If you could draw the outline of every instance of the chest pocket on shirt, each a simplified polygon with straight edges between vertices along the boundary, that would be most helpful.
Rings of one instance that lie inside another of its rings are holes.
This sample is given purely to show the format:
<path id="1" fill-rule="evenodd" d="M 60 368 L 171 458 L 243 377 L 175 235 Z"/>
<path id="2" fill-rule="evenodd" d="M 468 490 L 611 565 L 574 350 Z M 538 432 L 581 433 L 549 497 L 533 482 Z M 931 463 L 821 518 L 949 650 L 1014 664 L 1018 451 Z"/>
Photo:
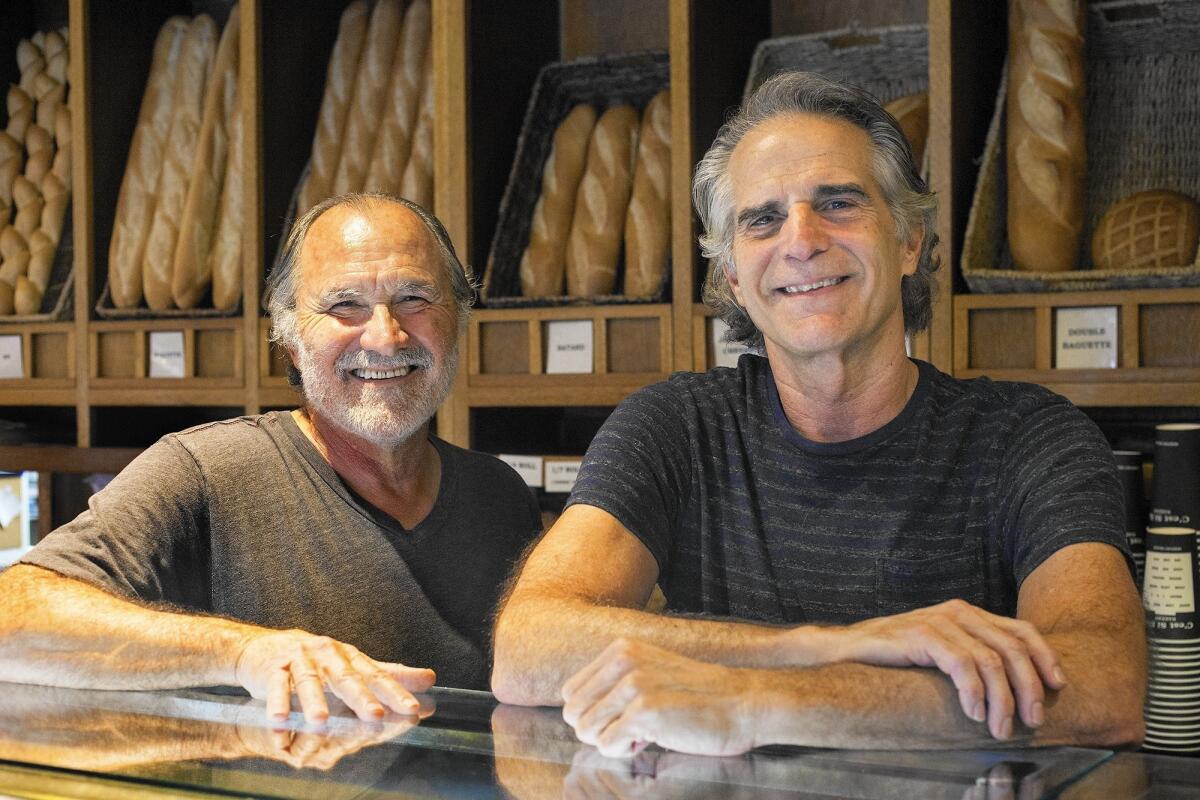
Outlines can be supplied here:
<path id="1" fill-rule="evenodd" d="M 982 606 L 985 598 L 985 578 L 982 553 L 976 550 L 964 552 L 916 558 L 882 557 L 876 560 L 876 590 L 877 614 L 890 615 L 934 605 L 952 599 L 962 599 L 974 605 Z"/>

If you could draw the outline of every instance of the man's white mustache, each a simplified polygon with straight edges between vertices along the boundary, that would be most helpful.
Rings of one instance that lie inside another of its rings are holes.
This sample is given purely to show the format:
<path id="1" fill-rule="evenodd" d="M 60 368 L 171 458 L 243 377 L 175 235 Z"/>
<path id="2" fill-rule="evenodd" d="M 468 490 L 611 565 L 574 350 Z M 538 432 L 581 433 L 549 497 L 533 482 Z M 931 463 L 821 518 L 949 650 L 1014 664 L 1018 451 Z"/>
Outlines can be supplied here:
<path id="1" fill-rule="evenodd" d="M 336 360 L 335 367 L 340 370 L 345 371 L 356 369 L 367 369 L 385 371 L 407 367 L 432 368 L 434 364 L 434 358 L 430 351 L 422 347 L 409 347 L 400 351 L 393 356 L 387 357 L 371 351 L 359 351 L 341 356 Z"/>

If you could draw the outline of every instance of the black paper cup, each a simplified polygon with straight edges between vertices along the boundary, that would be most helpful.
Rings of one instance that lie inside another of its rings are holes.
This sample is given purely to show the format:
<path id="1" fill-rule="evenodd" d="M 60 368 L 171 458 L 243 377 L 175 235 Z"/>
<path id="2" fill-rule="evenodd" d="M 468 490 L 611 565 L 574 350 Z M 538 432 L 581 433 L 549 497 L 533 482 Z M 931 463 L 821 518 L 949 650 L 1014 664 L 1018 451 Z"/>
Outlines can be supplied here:
<path id="1" fill-rule="evenodd" d="M 1200 423 L 1174 423 L 1156 426 L 1153 492 L 1153 497 L 1149 513 L 1149 527 L 1173 526 L 1196 528 L 1200 523 Z"/>

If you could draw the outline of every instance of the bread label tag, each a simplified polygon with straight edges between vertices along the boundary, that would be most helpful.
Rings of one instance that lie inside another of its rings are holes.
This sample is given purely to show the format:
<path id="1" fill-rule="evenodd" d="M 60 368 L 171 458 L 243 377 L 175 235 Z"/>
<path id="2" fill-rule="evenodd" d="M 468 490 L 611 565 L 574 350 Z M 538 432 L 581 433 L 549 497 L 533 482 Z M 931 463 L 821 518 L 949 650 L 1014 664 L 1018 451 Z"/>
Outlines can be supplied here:
<path id="1" fill-rule="evenodd" d="M 522 478 L 528 487 L 541 487 L 543 483 L 543 460 L 542 456 L 499 454 L 498 458 L 513 468 Z"/>
<path id="2" fill-rule="evenodd" d="M 0 378 L 24 378 L 22 344 L 20 335 L 2 335 L 0 339 Z"/>
<path id="3" fill-rule="evenodd" d="M 739 357 L 748 350 L 747 346 L 739 342 L 725 341 L 725 337 L 730 327 L 720 318 L 711 318 L 711 342 L 713 357 L 711 366 L 720 367 L 736 367 Z"/>
<path id="4" fill-rule="evenodd" d="M 149 378 L 185 378 L 184 339 L 182 331 L 157 331 L 149 333 Z"/>
<path id="5" fill-rule="evenodd" d="M 593 323 L 589 320 L 560 320 L 547 323 L 547 335 L 548 347 L 545 368 L 546 374 L 574 374 L 591 373 L 593 369 Z"/>
<path id="6" fill-rule="evenodd" d="M 581 464 L 581 460 L 573 459 L 571 460 L 548 460 L 545 465 L 545 491 L 552 493 L 566 493 L 571 491 Z"/>
<path id="7" fill-rule="evenodd" d="M 1092 307 L 1088 308 L 1061 308 L 1056 310 L 1056 344 L 1055 367 L 1061 369 L 1100 368 L 1116 368 L 1118 359 L 1118 320 L 1116 307 Z"/>

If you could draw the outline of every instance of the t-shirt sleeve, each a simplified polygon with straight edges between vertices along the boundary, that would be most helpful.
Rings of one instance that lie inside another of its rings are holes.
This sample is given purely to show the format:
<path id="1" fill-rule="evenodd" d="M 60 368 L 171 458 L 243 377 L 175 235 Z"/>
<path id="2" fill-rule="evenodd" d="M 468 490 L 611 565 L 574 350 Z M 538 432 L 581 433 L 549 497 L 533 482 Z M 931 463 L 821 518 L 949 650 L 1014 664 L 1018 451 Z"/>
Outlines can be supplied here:
<path id="1" fill-rule="evenodd" d="M 166 437 L 142 453 L 105 487 L 90 498 L 87 507 L 76 519 L 52 532 L 20 561 L 81 580 L 121 595 L 205 611 L 209 605 L 206 510 L 203 475 L 189 452 L 174 437 Z"/>
<path id="2" fill-rule="evenodd" d="M 588 448 L 567 505 L 586 504 L 607 511 L 643 542 L 657 561 L 660 573 L 667 571 L 672 536 L 678 525 L 681 506 L 691 493 L 690 436 L 687 424 L 687 398 L 669 382 L 645 388 L 627 398 L 606 421 Z"/>
<path id="3" fill-rule="evenodd" d="M 1062 398 L 1056 398 L 1024 413 L 1022 423 L 1007 444 L 1000 481 L 1005 500 L 1004 527 L 1006 548 L 1018 587 L 1036 568 L 1057 551 L 1069 545 L 1084 542 L 1104 542 L 1121 550 L 1132 573 L 1136 575 L 1124 530 L 1123 496 L 1110 445 L 1092 421 Z"/>

